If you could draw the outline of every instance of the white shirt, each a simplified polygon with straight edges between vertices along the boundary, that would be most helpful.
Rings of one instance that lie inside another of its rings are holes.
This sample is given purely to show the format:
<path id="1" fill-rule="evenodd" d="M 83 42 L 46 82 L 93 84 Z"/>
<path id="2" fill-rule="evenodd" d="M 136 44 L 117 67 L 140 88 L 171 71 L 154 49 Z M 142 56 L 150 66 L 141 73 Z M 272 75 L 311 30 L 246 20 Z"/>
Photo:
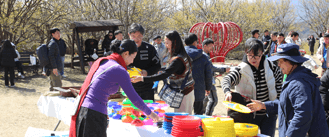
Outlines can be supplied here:
<path id="1" fill-rule="evenodd" d="M 20 55 L 18 51 L 16 49 L 15 51 L 17 55 L 17 58 L 14 59 L 15 62 L 19 61 L 20 57 Z"/>

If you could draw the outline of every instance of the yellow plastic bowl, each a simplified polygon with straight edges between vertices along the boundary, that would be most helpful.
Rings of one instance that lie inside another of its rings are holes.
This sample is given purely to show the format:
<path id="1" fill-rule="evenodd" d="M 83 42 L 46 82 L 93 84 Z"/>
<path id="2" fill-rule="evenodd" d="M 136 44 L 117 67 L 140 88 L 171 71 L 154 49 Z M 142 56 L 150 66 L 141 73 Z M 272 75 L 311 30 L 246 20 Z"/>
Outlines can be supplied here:
<path id="1" fill-rule="evenodd" d="M 231 118 L 223 118 L 217 117 L 215 118 L 208 118 L 202 119 L 202 126 L 204 130 L 204 137 L 218 137 L 216 136 L 225 137 L 235 137 L 236 135 L 234 127 L 234 120 Z"/>
<path id="2" fill-rule="evenodd" d="M 214 118 L 208 118 L 202 119 L 203 124 L 208 125 L 208 124 L 210 125 L 214 125 L 221 124 L 219 125 L 226 124 L 234 123 L 234 120 L 231 118 L 223 118 L 218 117 Z"/>
<path id="3" fill-rule="evenodd" d="M 130 76 L 130 77 L 137 76 L 141 76 L 140 73 L 142 70 L 138 68 L 132 68 L 127 70 Z"/>
<path id="4" fill-rule="evenodd" d="M 235 123 L 234 126 L 236 134 L 236 136 L 242 137 L 247 136 L 257 136 L 258 132 L 258 126 L 254 124 L 244 123 Z"/>

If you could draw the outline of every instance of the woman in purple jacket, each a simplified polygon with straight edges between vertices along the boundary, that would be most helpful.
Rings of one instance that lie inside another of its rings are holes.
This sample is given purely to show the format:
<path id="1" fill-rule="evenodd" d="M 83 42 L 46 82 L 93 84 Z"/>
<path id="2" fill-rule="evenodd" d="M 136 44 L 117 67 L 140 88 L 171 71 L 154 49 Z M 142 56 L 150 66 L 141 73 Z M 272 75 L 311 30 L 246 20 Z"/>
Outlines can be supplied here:
<path id="1" fill-rule="evenodd" d="M 143 111 L 146 114 L 156 122 L 159 118 L 156 114 L 149 109 L 143 101 L 138 95 L 132 86 L 131 81 L 126 69 L 126 66 L 132 63 L 137 53 L 137 47 L 134 41 L 130 40 L 123 40 L 122 43 L 119 41 L 111 45 L 111 49 L 112 53 L 109 57 L 101 58 L 103 60 L 98 63 L 93 64 L 99 66 L 96 71 L 94 70 L 96 66 L 92 66 L 94 73 L 91 79 L 92 82 L 86 94 L 82 104 L 75 122 L 75 128 L 71 123 L 70 132 L 70 137 L 75 135 L 78 137 L 106 137 L 107 121 L 107 108 L 108 96 L 117 92 L 120 86 L 125 92 L 128 97 L 136 107 Z M 76 130 L 76 134 L 71 131 Z M 89 78 L 88 75 L 86 80 Z"/>

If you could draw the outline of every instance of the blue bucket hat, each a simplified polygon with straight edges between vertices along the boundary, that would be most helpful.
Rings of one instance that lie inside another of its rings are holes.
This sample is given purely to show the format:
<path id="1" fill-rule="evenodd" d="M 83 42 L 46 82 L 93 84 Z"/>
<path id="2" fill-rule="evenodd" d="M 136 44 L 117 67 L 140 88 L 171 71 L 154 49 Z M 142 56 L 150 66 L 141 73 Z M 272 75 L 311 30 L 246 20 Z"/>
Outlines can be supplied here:
<path id="1" fill-rule="evenodd" d="M 308 60 L 307 58 L 301 56 L 300 52 L 299 51 L 299 46 L 293 43 L 287 43 L 289 44 L 285 44 L 279 45 L 277 50 L 277 54 L 268 58 L 268 60 L 273 61 L 275 61 L 282 58 L 289 60 L 296 63 L 302 63 Z"/>

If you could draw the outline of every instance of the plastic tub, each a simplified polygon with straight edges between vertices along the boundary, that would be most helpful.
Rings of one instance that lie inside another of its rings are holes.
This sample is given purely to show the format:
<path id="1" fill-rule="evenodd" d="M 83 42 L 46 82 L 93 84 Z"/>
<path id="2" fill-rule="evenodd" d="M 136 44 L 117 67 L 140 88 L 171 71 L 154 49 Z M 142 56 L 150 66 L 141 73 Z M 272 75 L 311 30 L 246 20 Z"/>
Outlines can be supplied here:
<path id="1" fill-rule="evenodd" d="M 257 136 L 258 132 L 258 126 L 254 124 L 244 123 L 235 123 L 234 126 L 236 134 L 236 136 Z"/>

